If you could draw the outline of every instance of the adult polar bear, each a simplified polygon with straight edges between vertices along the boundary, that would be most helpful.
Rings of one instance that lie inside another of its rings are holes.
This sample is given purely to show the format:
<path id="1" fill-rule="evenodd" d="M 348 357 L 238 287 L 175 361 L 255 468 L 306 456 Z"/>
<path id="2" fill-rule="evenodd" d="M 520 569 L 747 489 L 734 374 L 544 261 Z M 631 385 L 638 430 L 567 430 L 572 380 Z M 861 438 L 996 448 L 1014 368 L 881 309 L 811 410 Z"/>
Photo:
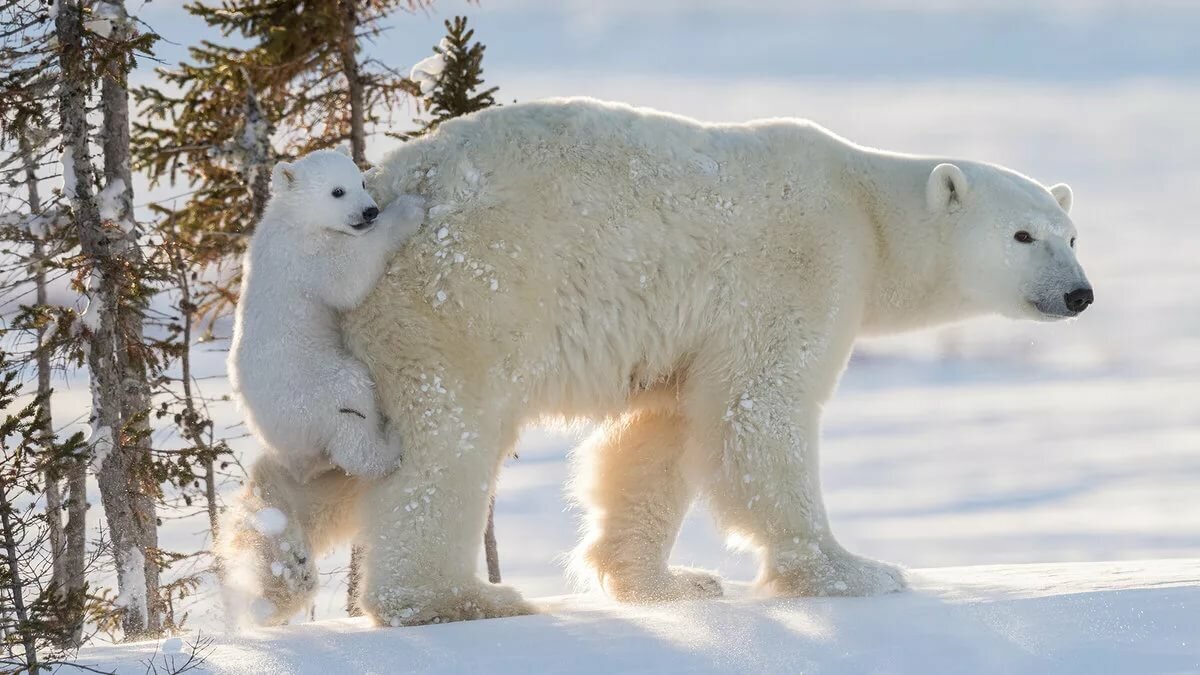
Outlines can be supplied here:
<path id="1" fill-rule="evenodd" d="M 407 245 L 371 297 L 344 322 L 349 347 L 373 370 L 382 407 L 405 438 L 405 456 L 397 472 L 364 490 L 360 541 L 367 549 L 363 607 L 379 622 L 393 625 L 509 615 L 530 611 L 513 588 L 480 582 L 476 574 L 480 535 L 501 460 L 512 451 L 521 426 L 547 416 L 599 420 L 603 424 L 581 452 L 582 491 L 591 524 L 579 554 L 610 594 L 622 600 L 666 600 L 720 595 L 720 580 L 708 573 L 666 564 L 683 516 L 697 494 L 703 494 L 720 527 L 751 545 L 762 558 L 759 584 L 778 595 L 863 595 L 899 590 L 905 583 L 897 568 L 847 553 L 830 533 L 819 487 L 818 436 L 821 406 L 833 392 L 857 336 L 914 329 L 983 314 L 1038 319 L 1073 317 L 1091 301 L 1091 289 L 1074 256 L 1069 187 L 1048 188 L 999 166 L 886 153 L 857 146 L 805 121 L 773 120 L 741 125 L 706 125 L 676 116 L 591 100 L 571 99 L 507 106 L 446 123 L 433 135 L 404 145 L 386 158 L 368 183 L 381 204 L 405 193 L 422 194 L 431 207 L 426 227 Z"/>

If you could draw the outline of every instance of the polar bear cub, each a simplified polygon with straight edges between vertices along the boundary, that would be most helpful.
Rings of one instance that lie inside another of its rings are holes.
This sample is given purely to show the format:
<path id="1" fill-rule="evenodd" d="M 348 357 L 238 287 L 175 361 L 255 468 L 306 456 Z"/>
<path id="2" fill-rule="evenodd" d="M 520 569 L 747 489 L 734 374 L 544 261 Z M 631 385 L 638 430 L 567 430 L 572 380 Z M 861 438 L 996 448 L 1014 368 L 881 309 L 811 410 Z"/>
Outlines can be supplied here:
<path id="1" fill-rule="evenodd" d="M 231 381 L 252 432 L 302 482 L 330 468 L 330 463 L 355 476 L 383 476 L 398 464 L 402 442 L 391 432 L 377 406 L 373 381 L 366 366 L 345 351 L 339 327 L 339 314 L 360 305 L 383 274 L 393 252 L 420 227 L 424 216 L 423 201 L 417 197 L 399 197 L 382 213 L 366 190 L 362 173 L 349 157 L 334 150 L 322 150 L 274 167 L 271 183 L 272 195 L 246 253 L 243 265 L 243 290 L 236 310 L 229 369 Z"/>

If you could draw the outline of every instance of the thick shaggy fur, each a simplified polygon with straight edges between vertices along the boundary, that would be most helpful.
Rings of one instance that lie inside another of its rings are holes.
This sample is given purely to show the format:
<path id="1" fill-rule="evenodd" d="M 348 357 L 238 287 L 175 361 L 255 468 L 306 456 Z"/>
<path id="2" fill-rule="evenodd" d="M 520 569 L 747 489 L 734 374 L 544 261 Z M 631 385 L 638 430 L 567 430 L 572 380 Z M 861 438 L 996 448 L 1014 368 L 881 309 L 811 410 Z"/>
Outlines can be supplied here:
<path id="1" fill-rule="evenodd" d="M 350 158 L 336 151 L 318 151 L 291 163 L 280 163 L 273 172 L 272 198 L 248 248 L 243 265 L 243 286 L 235 318 L 229 373 L 249 425 L 269 453 L 303 480 L 330 468 L 330 463 L 355 476 L 380 476 L 394 468 L 402 452 L 399 438 L 386 433 L 375 397 L 374 382 L 366 367 L 344 349 L 339 314 L 358 305 L 377 283 L 397 246 L 418 229 L 424 216 L 419 198 L 398 199 L 381 215 L 365 188 L 363 176 Z"/>
<path id="2" fill-rule="evenodd" d="M 1070 315 L 1062 294 L 1088 284 L 1073 255 L 1068 188 L 1048 188 L 999 166 L 886 153 L 857 146 L 805 121 L 774 120 L 741 125 L 705 125 L 684 118 L 589 100 L 558 100 L 497 108 L 443 124 L 434 135 L 403 145 L 384 160 L 368 186 L 382 203 L 406 193 L 422 194 L 430 205 L 428 225 L 398 255 L 399 266 L 344 323 L 349 346 L 374 373 L 383 409 L 407 440 L 405 459 L 393 474 L 366 487 L 360 511 L 368 572 L 361 604 L 378 622 L 393 625 L 519 614 L 530 610 L 513 589 L 480 581 L 476 574 L 480 536 L 501 460 L 512 450 L 521 426 L 547 416 L 601 421 L 595 436 L 581 450 L 581 492 L 590 524 L 578 555 L 606 589 L 619 599 L 659 601 L 719 595 L 721 582 L 708 572 L 670 567 L 667 560 L 686 508 L 702 494 L 722 529 L 753 547 L 762 559 L 759 585 L 778 595 L 864 595 L 900 590 L 905 582 L 897 567 L 852 555 L 839 545 L 828 526 L 819 486 L 818 447 L 821 406 L 832 394 L 858 335 L 908 330 L 983 314 L 1042 319 Z M 1035 243 L 1014 241 L 1015 230 L 1029 230 Z"/>

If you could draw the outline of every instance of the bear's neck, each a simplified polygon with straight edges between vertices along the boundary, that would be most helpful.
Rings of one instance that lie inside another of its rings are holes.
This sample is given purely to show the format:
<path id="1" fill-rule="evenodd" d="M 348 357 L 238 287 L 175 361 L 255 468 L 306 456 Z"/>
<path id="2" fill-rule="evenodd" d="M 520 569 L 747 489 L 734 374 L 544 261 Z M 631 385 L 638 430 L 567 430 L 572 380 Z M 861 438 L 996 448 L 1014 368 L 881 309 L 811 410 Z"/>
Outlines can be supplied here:
<path id="1" fill-rule="evenodd" d="M 864 305 L 861 333 L 865 335 L 882 335 L 910 331 L 964 320 L 980 313 L 965 298 L 957 279 L 957 255 L 948 248 L 954 239 L 946 229 L 946 219 L 938 217 L 928 209 L 925 196 L 928 177 L 938 163 L 957 160 L 905 155 L 864 148 L 848 173 L 856 180 L 866 206 L 875 241 L 872 279 Z"/>

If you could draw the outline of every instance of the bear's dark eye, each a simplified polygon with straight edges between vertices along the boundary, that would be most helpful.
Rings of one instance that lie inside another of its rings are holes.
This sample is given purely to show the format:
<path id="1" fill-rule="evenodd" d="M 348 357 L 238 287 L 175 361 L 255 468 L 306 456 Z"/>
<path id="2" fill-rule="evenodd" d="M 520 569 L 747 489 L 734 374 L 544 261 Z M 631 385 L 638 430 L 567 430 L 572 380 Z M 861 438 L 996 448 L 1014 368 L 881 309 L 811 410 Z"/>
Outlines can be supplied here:
<path id="1" fill-rule="evenodd" d="M 364 189 L 366 189 L 365 179 L 362 183 L 363 190 Z"/>
<path id="2" fill-rule="evenodd" d="M 1072 237 L 1070 240 L 1069 244 L 1071 248 L 1075 247 L 1076 238 Z"/>
<path id="3" fill-rule="evenodd" d="M 332 192 L 332 196 L 336 198 L 340 198 L 344 196 L 345 192 L 344 189 L 340 188 L 335 188 Z"/>
<path id="4" fill-rule="evenodd" d="M 1029 232 L 1022 230 L 1015 233 L 1014 238 L 1016 241 L 1027 244 L 1035 241 Z"/>

